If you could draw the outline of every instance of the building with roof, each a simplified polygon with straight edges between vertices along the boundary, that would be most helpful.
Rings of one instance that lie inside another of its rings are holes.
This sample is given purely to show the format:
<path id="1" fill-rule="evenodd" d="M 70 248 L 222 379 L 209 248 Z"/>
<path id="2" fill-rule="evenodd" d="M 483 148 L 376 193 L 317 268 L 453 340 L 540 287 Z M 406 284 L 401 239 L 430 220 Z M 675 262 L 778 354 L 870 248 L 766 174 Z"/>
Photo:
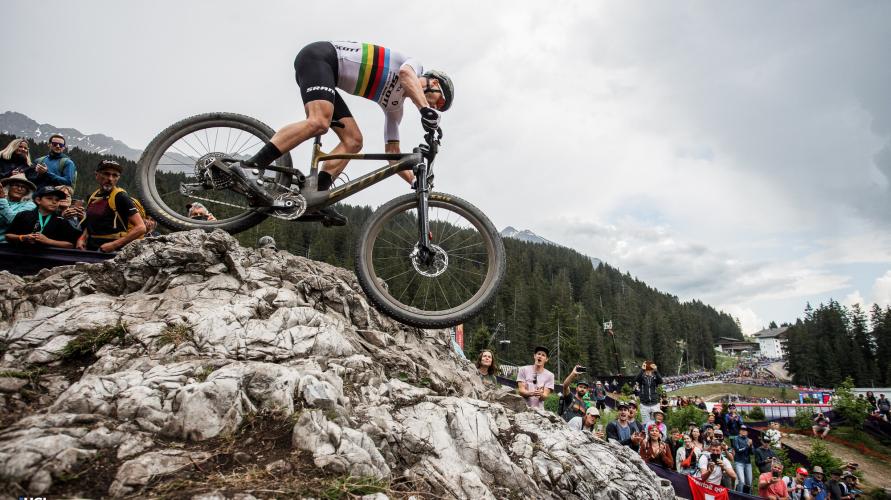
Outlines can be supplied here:
<path id="1" fill-rule="evenodd" d="M 776 328 L 770 328 L 762 330 L 753 334 L 759 345 L 761 354 L 763 357 L 771 359 L 780 359 L 785 358 L 786 353 L 785 349 L 786 333 L 789 327 L 780 327 Z"/>
<path id="2" fill-rule="evenodd" d="M 760 348 L 758 343 L 739 339 L 724 337 L 720 337 L 714 344 L 716 351 L 732 355 L 749 354 L 754 354 L 758 352 Z"/>

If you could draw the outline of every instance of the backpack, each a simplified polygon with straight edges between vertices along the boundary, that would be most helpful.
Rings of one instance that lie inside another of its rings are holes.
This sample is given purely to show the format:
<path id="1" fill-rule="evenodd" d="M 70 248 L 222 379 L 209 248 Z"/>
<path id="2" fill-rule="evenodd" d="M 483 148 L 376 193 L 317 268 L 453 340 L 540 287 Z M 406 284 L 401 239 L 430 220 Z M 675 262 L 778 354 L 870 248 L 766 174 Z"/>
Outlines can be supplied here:
<path id="1" fill-rule="evenodd" d="M 64 156 L 60 160 L 59 165 L 60 175 L 64 170 L 66 161 L 74 163 L 68 156 Z M 45 164 L 48 159 L 49 154 L 34 160 L 33 164 L 34 163 L 41 163 Z M 77 178 L 77 171 L 75 168 L 74 173 L 72 180 L 72 192 L 76 186 Z"/>
<path id="2" fill-rule="evenodd" d="M 108 206 L 115 212 L 114 229 L 118 229 L 118 223 L 120 220 L 121 228 L 127 227 L 116 233 L 105 235 L 90 235 L 90 237 L 101 239 L 109 239 L 111 240 L 118 239 L 126 235 L 133 226 L 128 221 L 124 219 L 116 209 L 116 196 L 120 193 L 128 194 L 123 188 L 114 187 L 108 197 Z M 145 220 L 146 212 L 142 204 L 137 198 L 128 195 L 136 208 L 140 216 Z M 90 196 L 85 206 L 89 206 L 94 201 L 100 198 L 100 189 L 96 189 Z M 139 238 L 140 239 L 144 238 L 144 235 Z"/>

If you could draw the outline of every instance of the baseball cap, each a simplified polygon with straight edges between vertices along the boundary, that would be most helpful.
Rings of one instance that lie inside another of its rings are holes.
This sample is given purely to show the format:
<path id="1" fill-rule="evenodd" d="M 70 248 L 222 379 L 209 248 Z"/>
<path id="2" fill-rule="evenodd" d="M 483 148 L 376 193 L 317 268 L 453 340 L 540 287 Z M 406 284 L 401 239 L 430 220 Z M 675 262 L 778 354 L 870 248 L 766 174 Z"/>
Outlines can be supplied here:
<path id="1" fill-rule="evenodd" d="M 823 470 L 821 466 L 815 466 L 813 469 L 813 473 L 816 474 L 824 474 Z"/>
<path id="2" fill-rule="evenodd" d="M 657 408 L 651 411 L 651 415 L 660 414 L 662 414 L 664 417 L 664 413 L 661 409 Z"/>
<path id="3" fill-rule="evenodd" d="M 591 415 L 600 416 L 600 414 L 597 408 L 595 407 L 591 407 L 586 410 L 586 415 Z"/>
<path id="4" fill-rule="evenodd" d="M 534 350 L 534 354 L 536 354 L 539 352 L 544 352 L 548 357 L 550 354 L 549 349 L 543 346 L 536 346 Z"/>
<path id="5" fill-rule="evenodd" d="M 808 473 L 807 469 L 803 467 L 798 467 L 800 468 L 796 469 L 796 473 L 807 476 L 808 474 Z"/>
<path id="6" fill-rule="evenodd" d="M 628 409 L 629 407 L 629 405 L 627 403 L 623 402 L 619 402 L 616 407 L 618 409 Z"/>
<path id="7" fill-rule="evenodd" d="M 61 199 L 67 198 L 67 194 L 65 191 L 61 190 L 54 186 L 42 186 L 34 193 L 34 198 L 38 198 L 46 196 L 54 195 Z"/>
<path id="8" fill-rule="evenodd" d="M 741 425 L 740 428 L 740 430 L 748 430 L 748 427 L 745 425 Z"/>
<path id="9" fill-rule="evenodd" d="M 122 173 L 122 169 L 121 165 L 117 162 L 112 160 L 102 160 L 97 164 L 96 171 L 98 172 L 104 170 L 111 169 L 115 170 L 120 173 Z"/>

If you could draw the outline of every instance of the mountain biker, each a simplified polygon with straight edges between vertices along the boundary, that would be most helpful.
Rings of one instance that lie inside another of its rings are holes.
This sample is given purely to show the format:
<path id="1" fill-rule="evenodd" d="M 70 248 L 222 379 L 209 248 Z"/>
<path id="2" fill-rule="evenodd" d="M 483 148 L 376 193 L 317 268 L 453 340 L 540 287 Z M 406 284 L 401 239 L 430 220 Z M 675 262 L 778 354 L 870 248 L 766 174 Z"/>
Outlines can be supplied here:
<path id="1" fill-rule="evenodd" d="M 423 128 L 428 131 L 438 129 L 441 111 L 451 108 L 454 90 L 451 80 L 445 73 L 435 70 L 425 70 L 419 61 L 392 50 L 372 44 L 340 41 L 332 42 L 324 41 L 309 44 L 299 52 L 294 62 L 296 78 L 304 105 L 307 118 L 302 121 L 285 125 L 248 161 L 231 165 L 232 173 L 239 177 L 254 196 L 268 203 L 270 198 L 263 190 L 250 181 L 247 171 L 268 166 L 275 160 L 308 139 L 326 133 L 332 120 L 338 120 L 344 128 L 334 128 L 340 142 L 330 154 L 358 153 L 362 147 L 362 135 L 351 112 L 335 87 L 351 94 L 361 96 L 377 102 L 385 113 L 385 152 L 400 153 L 398 128 L 403 115 L 403 105 L 408 99 L 419 109 Z M 348 160 L 327 160 L 318 174 L 318 191 L 326 191 L 345 168 Z M 344 225 L 348 220 L 330 206 L 319 211 L 326 216 L 332 225 Z M 412 172 L 404 171 L 399 174 L 410 183 L 414 181 Z"/>

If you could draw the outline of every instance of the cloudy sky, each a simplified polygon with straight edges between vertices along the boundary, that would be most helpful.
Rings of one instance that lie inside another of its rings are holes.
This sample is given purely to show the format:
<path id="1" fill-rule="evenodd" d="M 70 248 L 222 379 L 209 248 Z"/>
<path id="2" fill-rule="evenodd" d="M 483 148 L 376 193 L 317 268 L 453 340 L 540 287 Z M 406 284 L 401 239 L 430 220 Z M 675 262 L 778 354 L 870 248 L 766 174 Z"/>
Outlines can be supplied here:
<path id="1" fill-rule="evenodd" d="M 698 298 L 738 317 L 746 333 L 800 316 L 807 301 L 891 305 L 891 73 L 889 63 L 891 1 L 516 2 L 512 1 L 387 2 L 155 1 L 150 2 L 14 0 L 5 3 L 4 46 L 12 49 L 0 92 L 0 111 L 17 110 L 40 122 L 113 136 L 140 150 L 166 125 L 201 111 L 233 111 L 255 116 L 276 128 L 304 116 L 291 65 L 299 48 L 316 40 L 360 40 L 388 46 L 450 73 L 457 85 L 455 106 L 444 116 L 445 146 L 438 162 L 436 189 L 457 194 L 480 206 L 499 228 L 512 224 L 597 257 L 683 299 Z M 365 134 L 366 152 L 383 148 L 382 114 L 370 100 L 346 97 Z M 375 188 L 359 201 L 376 204 L 406 190 L 396 178 Z M 409 147 L 421 138 L 416 112 L 408 110 L 402 126 L 403 145 Z M 293 151 L 296 164 L 308 161 L 308 146 Z M 353 164 L 348 173 L 366 172 L 370 165 Z"/>

